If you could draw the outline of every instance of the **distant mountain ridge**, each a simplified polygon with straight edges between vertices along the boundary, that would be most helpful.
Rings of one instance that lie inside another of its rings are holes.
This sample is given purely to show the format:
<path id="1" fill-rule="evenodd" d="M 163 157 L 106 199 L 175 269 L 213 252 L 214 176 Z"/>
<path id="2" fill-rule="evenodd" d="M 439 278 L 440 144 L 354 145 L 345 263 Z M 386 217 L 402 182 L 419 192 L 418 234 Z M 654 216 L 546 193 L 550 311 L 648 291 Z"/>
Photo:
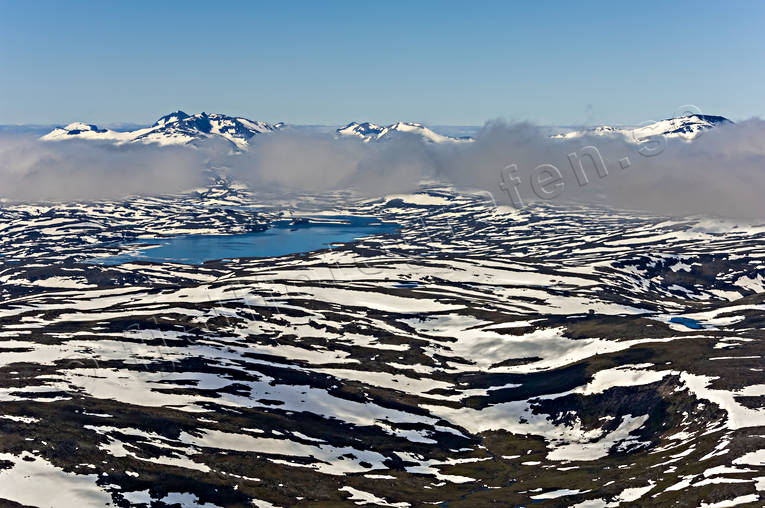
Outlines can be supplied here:
<path id="1" fill-rule="evenodd" d="M 59 141 L 76 139 L 111 142 L 115 144 L 141 143 L 163 145 L 194 145 L 205 139 L 220 139 L 230 143 L 236 151 L 248 150 L 250 140 L 256 135 L 272 133 L 285 128 L 283 123 L 272 124 L 216 113 L 200 113 L 191 115 L 179 110 L 161 117 L 150 127 L 124 131 L 104 129 L 92 124 L 76 122 L 55 129 L 39 138 L 45 141 Z M 695 114 L 681 117 L 667 119 L 634 128 L 603 126 L 582 130 L 574 130 L 550 136 L 554 138 L 570 139 L 589 135 L 606 136 L 621 136 L 636 141 L 658 135 L 674 138 L 693 139 L 705 130 L 733 124 L 730 120 L 721 116 Z M 428 143 L 464 143 L 474 141 L 469 137 L 452 137 L 437 133 L 422 124 L 409 122 L 398 122 L 385 126 L 369 122 L 353 122 L 335 130 L 337 138 L 357 138 L 365 143 L 386 141 L 403 136 L 412 136 Z"/>
<path id="2" fill-rule="evenodd" d="M 136 143 L 167 145 L 184 145 L 193 144 L 205 139 L 220 138 L 230 142 L 237 150 L 246 150 L 250 139 L 255 135 L 273 132 L 282 128 L 283 124 L 272 125 L 261 121 L 255 121 L 240 117 L 233 117 L 216 113 L 208 114 L 203 112 L 192 116 L 180 110 L 161 117 L 150 127 L 129 131 L 117 131 L 99 128 L 95 125 L 77 122 L 55 129 L 40 138 L 45 141 L 58 141 L 76 139 L 110 141 L 117 144 Z"/>
<path id="3" fill-rule="evenodd" d="M 385 126 L 378 125 L 370 122 L 352 122 L 341 128 L 337 129 L 336 134 L 340 137 L 359 137 L 363 142 L 378 141 L 385 141 L 401 135 L 412 135 L 419 136 L 423 141 L 431 143 L 453 143 L 470 142 L 473 138 L 466 137 L 456 138 L 443 135 L 436 133 L 422 124 L 409 122 L 398 122 Z"/>
<path id="4" fill-rule="evenodd" d="M 725 117 L 712 115 L 694 114 L 680 117 L 671 118 L 633 128 L 624 128 L 608 126 L 599 126 L 591 129 L 572 131 L 551 136 L 555 138 L 575 138 L 587 135 L 609 136 L 620 135 L 631 138 L 637 141 L 659 135 L 671 138 L 677 138 L 692 139 L 698 136 L 701 132 L 714 128 L 733 124 L 733 122 Z"/>

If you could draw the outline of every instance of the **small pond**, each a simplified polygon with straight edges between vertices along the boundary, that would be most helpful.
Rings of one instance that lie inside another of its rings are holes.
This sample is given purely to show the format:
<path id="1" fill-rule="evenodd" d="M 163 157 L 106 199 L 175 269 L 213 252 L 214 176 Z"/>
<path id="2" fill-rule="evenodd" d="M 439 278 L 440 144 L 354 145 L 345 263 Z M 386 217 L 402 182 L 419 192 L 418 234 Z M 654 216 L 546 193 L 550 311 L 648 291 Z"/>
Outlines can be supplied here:
<path id="1" fill-rule="evenodd" d="M 672 323 L 680 324 L 688 328 L 693 329 L 703 329 L 704 327 L 700 322 L 696 320 L 691 318 L 681 317 L 672 317 L 669 322 Z"/>

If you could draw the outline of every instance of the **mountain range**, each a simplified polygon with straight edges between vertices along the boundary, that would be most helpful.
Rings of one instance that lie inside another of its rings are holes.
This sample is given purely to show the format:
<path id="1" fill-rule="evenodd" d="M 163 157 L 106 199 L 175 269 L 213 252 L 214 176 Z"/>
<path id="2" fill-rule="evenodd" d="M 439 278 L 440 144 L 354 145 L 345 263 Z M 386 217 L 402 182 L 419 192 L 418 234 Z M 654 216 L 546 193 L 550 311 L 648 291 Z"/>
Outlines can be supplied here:
<path id="1" fill-rule="evenodd" d="M 248 150 L 250 140 L 257 135 L 272 133 L 285 128 L 285 123 L 274 124 L 216 113 L 201 113 L 190 115 L 180 110 L 161 117 L 152 126 L 135 130 L 121 131 L 99 128 L 95 125 L 81 122 L 76 122 L 55 129 L 40 138 L 45 141 L 59 141 L 77 139 L 110 142 L 116 144 L 139 143 L 165 145 L 194 145 L 206 139 L 219 139 L 232 144 L 233 150 Z M 698 114 L 668 119 L 633 128 L 601 126 L 592 129 L 574 130 L 554 135 L 553 138 L 570 139 L 588 135 L 609 136 L 621 136 L 636 141 L 658 135 L 688 139 L 696 138 L 702 131 L 734 123 L 724 117 Z M 422 124 L 409 122 L 398 122 L 385 126 L 369 122 L 352 122 L 334 131 L 337 138 L 356 138 L 365 143 L 386 141 L 407 136 L 418 138 L 427 143 L 464 143 L 474 141 L 469 137 L 452 137 L 437 133 Z"/>

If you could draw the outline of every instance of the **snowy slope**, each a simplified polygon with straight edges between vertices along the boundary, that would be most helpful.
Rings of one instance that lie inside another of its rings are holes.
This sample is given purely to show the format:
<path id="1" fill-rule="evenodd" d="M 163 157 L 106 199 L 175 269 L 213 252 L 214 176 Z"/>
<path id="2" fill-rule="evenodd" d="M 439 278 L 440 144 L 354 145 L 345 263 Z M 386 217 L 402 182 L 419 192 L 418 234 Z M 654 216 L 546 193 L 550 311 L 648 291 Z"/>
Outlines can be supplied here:
<path id="1" fill-rule="evenodd" d="M 591 129 L 568 132 L 552 136 L 556 138 L 574 138 L 586 135 L 621 136 L 638 141 L 653 136 L 660 135 L 677 138 L 692 139 L 698 136 L 701 132 L 713 128 L 733 124 L 730 120 L 721 116 L 703 115 L 691 115 L 667 119 L 641 126 L 628 128 L 624 127 L 601 126 Z"/>
<path id="2" fill-rule="evenodd" d="M 447 142 L 456 143 L 473 141 L 469 138 L 457 138 L 441 135 L 434 132 L 423 125 L 418 123 L 404 122 L 398 122 L 387 126 L 383 126 L 368 122 L 360 123 L 356 122 L 352 122 L 336 131 L 338 136 L 349 137 L 359 137 L 363 142 L 376 141 L 384 141 L 400 135 L 411 135 L 420 136 L 424 141 L 432 143 L 442 143 Z"/>
<path id="3" fill-rule="evenodd" d="M 151 127 L 130 131 L 116 131 L 105 129 L 100 129 L 96 126 L 79 122 L 72 123 L 64 127 L 55 129 L 40 138 L 46 141 L 57 141 L 75 139 L 110 141 L 120 144 L 127 143 L 147 143 L 163 145 L 181 145 L 192 144 L 201 140 L 212 138 L 223 138 L 233 144 L 237 149 L 246 150 L 248 146 L 248 140 L 258 134 L 272 132 L 280 128 L 282 124 L 272 125 L 264 122 L 254 121 L 241 117 L 231 117 L 226 115 L 201 113 L 193 115 L 189 115 L 182 111 L 177 111 L 161 117 Z"/>

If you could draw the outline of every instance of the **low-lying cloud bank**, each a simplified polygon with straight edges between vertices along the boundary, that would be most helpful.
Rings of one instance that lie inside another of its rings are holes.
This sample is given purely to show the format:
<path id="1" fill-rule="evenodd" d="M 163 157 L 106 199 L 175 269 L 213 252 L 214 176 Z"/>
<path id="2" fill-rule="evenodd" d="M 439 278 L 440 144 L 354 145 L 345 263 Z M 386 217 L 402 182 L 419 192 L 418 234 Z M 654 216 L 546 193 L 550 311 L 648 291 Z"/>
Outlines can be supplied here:
<path id="1" fill-rule="evenodd" d="M 57 201 L 117 198 L 133 194 L 158 194 L 178 191 L 206 183 L 207 179 L 203 170 L 205 166 L 205 153 L 181 147 L 161 147 L 149 145 L 116 146 L 86 141 L 70 141 L 55 143 L 39 141 L 35 136 L 15 134 L 2 134 L 0 138 L 0 197 L 16 201 L 53 200 Z"/>
<path id="2" fill-rule="evenodd" d="M 590 136 L 568 139 L 550 139 L 547 131 L 526 123 L 510 124 L 500 121 L 489 122 L 480 130 L 474 143 L 450 144 L 425 144 L 415 137 L 404 135 L 386 142 L 364 144 L 355 139 L 335 139 L 326 133 L 290 130 L 254 137 L 249 152 L 233 153 L 227 144 L 212 141 L 200 144 L 197 149 L 136 144 L 117 146 L 84 141 L 46 143 L 28 135 L 0 134 L 0 197 L 24 201 L 115 198 L 131 194 L 154 194 L 178 192 L 207 183 L 210 168 L 224 168 L 231 177 L 246 182 L 256 191 L 319 192 L 352 187 L 371 196 L 416 189 L 422 180 L 437 180 L 460 187 L 488 191 L 500 202 L 521 206 L 534 201 L 566 202 L 575 201 L 675 215 L 703 214 L 760 219 L 765 219 L 765 121 L 754 119 L 707 131 L 693 141 L 659 138 L 635 142 L 618 137 Z"/>
<path id="3" fill-rule="evenodd" d="M 593 135 L 570 139 L 550 139 L 533 126 L 492 123 L 485 127 L 474 144 L 454 152 L 439 164 L 439 172 L 458 185 L 475 185 L 511 201 L 580 201 L 620 208 L 637 209 L 672 215 L 704 214 L 751 218 L 765 218 L 765 200 L 761 198 L 765 189 L 765 121 L 755 119 L 706 131 L 693 140 L 660 137 L 637 141 L 629 139 Z M 503 168 L 515 164 L 517 168 L 512 167 L 499 174 Z M 502 181 L 506 190 L 498 189 Z"/>

